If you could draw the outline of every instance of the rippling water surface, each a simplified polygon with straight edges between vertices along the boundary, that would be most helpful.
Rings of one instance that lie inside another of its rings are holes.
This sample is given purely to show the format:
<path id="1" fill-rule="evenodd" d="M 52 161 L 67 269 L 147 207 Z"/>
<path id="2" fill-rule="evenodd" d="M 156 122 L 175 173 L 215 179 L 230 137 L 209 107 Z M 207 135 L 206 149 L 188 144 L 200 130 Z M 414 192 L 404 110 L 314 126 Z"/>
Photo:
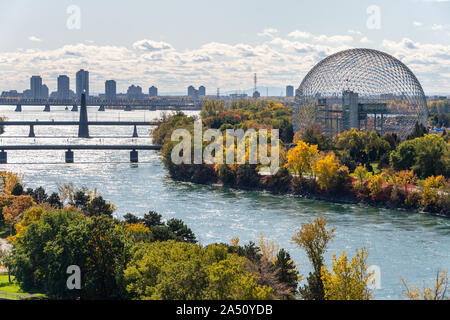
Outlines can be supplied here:
<path id="1" fill-rule="evenodd" d="M 332 253 L 340 254 L 344 250 L 351 256 L 356 249 L 366 247 L 369 253 L 369 263 L 381 267 L 381 289 L 375 291 L 375 298 L 400 299 L 403 293 L 400 276 L 412 284 L 422 285 L 422 278 L 430 282 L 437 270 L 450 266 L 450 220 L 389 210 L 331 203 L 253 192 L 234 190 L 176 182 L 168 179 L 157 151 L 139 151 L 139 165 L 129 164 L 129 151 L 75 151 L 75 164 L 64 164 L 64 151 L 8 151 L 8 165 L 0 165 L 4 169 L 20 173 L 28 187 L 42 186 L 49 192 L 57 191 L 57 185 L 73 182 L 75 186 L 86 186 L 91 189 L 96 188 L 117 207 L 116 215 L 121 216 L 129 212 L 142 215 L 149 210 L 155 210 L 167 218 L 177 217 L 183 219 L 193 230 L 201 243 L 228 242 L 234 237 L 239 237 L 242 242 L 257 241 L 260 233 L 288 249 L 304 276 L 311 270 L 304 252 L 291 241 L 296 229 L 309 218 L 323 216 L 327 218 L 330 227 L 337 227 L 336 236 L 332 241 L 326 257 L 327 265 L 331 264 Z M 75 138 L 77 127 L 35 127 L 36 138 L 27 138 L 28 127 L 7 127 L 5 133 L 0 136 L 0 144 L 61 144 L 65 143 L 114 144 L 152 144 L 148 136 L 149 128 L 139 127 L 140 138 L 131 138 L 133 127 L 91 127 L 90 132 L 93 138 L 88 140 Z M 13 107 L 1 107 L 0 115 L 6 115 L 9 120 L 76 120 L 79 114 L 54 107 L 50 113 L 43 113 L 40 107 L 24 107 L 23 113 L 15 113 Z M 140 111 L 127 112 L 109 111 L 100 114 L 95 108 L 89 108 L 89 119 L 93 121 L 112 120 L 151 120 L 160 116 L 160 112 Z"/>

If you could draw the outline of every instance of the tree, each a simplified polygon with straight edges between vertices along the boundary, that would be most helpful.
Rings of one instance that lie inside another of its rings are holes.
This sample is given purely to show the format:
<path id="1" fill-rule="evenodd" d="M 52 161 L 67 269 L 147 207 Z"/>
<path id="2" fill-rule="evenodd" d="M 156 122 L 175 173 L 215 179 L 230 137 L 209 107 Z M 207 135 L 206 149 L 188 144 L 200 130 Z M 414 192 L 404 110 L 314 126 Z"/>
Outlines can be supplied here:
<path id="1" fill-rule="evenodd" d="M 412 139 L 423 137 L 424 135 L 428 133 L 428 129 L 421 123 L 416 122 L 415 126 L 412 132 L 408 135 L 406 139 L 409 140 L 414 140 Z"/>
<path id="2" fill-rule="evenodd" d="M 93 216 L 106 215 L 111 217 L 113 212 L 113 208 L 110 203 L 108 203 L 104 200 L 102 196 L 99 196 L 94 198 L 89 202 L 87 203 L 85 211 L 86 215 L 91 217 Z"/>
<path id="3" fill-rule="evenodd" d="M 2 208 L 2 212 L 6 223 L 13 226 L 19 222 L 22 218 L 24 212 L 35 204 L 33 200 L 30 196 L 17 196 L 12 198 L 10 204 Z"/>
<path id="4" fill-rule="evenodd" d="M 146 226 L 150 228 L 153 226 L 161 226 L 165 224 L 162 221 L 162 216 L 156 212 L 154 211 L 149 211 L 148 213 L 144 215 L 143 221 Z"/>
<path id="5" fill-rule="evenodd" d="M 354 174 L 357 179 L 357 188 L 358 190 L 362 190 L 364 186 L 367 181 L 369 176 L 370 176 L 366 168 L 361 166 L 359 166 L 355 169 Z"/>
<path id="6" fill-rule="evenodd" d="M 317 181 L 322 190 L 326 192 L 330 191 L 334 187 L 336 186 L 336 178 L 340 165 L 338 160 L 333 152 L 328 153 L 330 154 L 321 155 L 316 161 L 313 166 L 313 171 L 316 177 L 317 177 Z"/>
<path id="7" fill-rule="evenodd" d="M 450 151 L 448 143 L 440 136 L 433 134 L 427 134 L 425 136 L 411 140 L 406 141 L 400 144 L 396 150 L 391 153 L 391 162 L 395 170 L 411 170 L 421 178 L 425 178 L 432 175 L 443 175 L 447 178 L 450 174 Z"/>
<path id="8" fill-rule="evenodd" d="M 305 300 L 324 300 L 325 294 L 321 276 L 321 272 L 323 264 L 323 256 L 326 250 L 328 243 L 334 236 L 335 228 L 327 230 L 326 227 L 326 220 L 322 217 L 317 217 L 314 221 L 308 220 L 308 223 L 302 225 L 300 229 L 293 238 L 293 241 L 297 243 L 302 248 L 305 250 L 309 260 L 313 267 L 314 271 L 307 276 L 307 284 L 303 287 L 299 289 L 300 293 Z"/>
<path id="9" fill-rule="evenodd" d="M 23 194 L 24 192 L 23 186 L 19 183 L 16 183 L 14 187 L 11 192 L 11 195 L 15 196 L 19 196 Z"/>
<path id="10" fill-rule="evenodd" d="M 18 184 L 20 184 L 20 180 L 19 176 L 11 172 L 4 171 L 0 171 L 0 192 L 3 192 L 10 195 L 14 187 Z"/>
<path id="11" fill-rule="evenodd" d="M 371 275 L 367 269 L 367 251 L 363 248 L 360 253 L 357 249 L 356 254 L 349 262 L 344 250 L 338 260 L 334 254 L 333 256 L 332 269 L 330 272 L 325 266 L 322 266 L 322 280 L 324 288 L 325 299 L 330 300 L 368 300 L 372 299 L 372 294 L 368 287 L 368 280 Z"/>
<path id="12" fill-rule="evenodd" d="M 450 177 L 450 151 L 449 144 L 441 137 L 437 135 L 432 134 L 426 135 L 422 138 L 417 139 L 416 144 L 416 149 L 415 164 L 411 167 L 417 175 L 423 178 L 433 175 L 443 175 L 446 177 Z"/>
<path id="13" fill-rule="evenodd" d="M 403 285 L 405 289 L 405 297 L 410 300 L 448 300 L 447 290 L 449 281 L 446 269 L 441 272 L 438 271 L 436 276 L 434 279 L 434 285 L 430 287 L 426 285 L 425 280 L 421 289 L 417 286 L 410 288 L 404 279 L 401 279 Z"/>
<path id="14" fill-rule="evenodd" d="M 278 252 L 275 264 L 275 268 L 278 269 L 278 280 L 287 285 L 291 292 L 292 296 L 296 294 L 299 280 L 299 273 L 295 264 L 292 260 L 290 254 L 284 249 L 282 249 Z"/>
<path id="15" fill-rule="evenodd" d="M 440 197 L 441 197 L 440 192 L 442 192 L 445 187 L 447 183 L 445 179 L 442 175 L 440 176 L 431 176 L 426 179 L 424 183 L 422 195 L 422 204 L 427 210 L 436 211 L 438 210 Z"/>
<path id="16" fill-rule="evenodd" d="M 368 183 L 368 187 L 370 194 L 373 200 L 382 200 L 384 188 L 383 185 L 385 182 L 385 176 L 382 174 L 376 174 L 378 175 L 374 175 L 370 176 Z"/>
<path id="17" fill-rule="evenodd" d="M 39 204 L 42 203 L 46 202 L 48 198 L 48 196 L 45 191 L 45 190 L 42 186 L 40 187 L 35 189 L 31 196 L 32 196 L 35 202 Z"/>
<path id="18" fill-rule="evenodd" d="M 186 243 L 171 241 L 164 242 L 142 243 L 136 246 L 133 256 L 124 273 L 127 291 L 132 299 L 192 300 L 209 299 L 215 300 L 234 299 L 271 299 L 271 288 L 259 286 L 256 282 L 256 277 L 245 270 L 245 259 L 229 253 L 224 245 L 211 245 L 207 247 Z"/>
<path id="19" fill-rule="evenodd" d="M 123 284 L 123 270 L 129 258 L 130 250 L 133 243 L 125 229 L 112 219 L 106 216 L 94 217 L 89 219 L 72 208 L 61 210 L 50 210 L 43 213 L 37 221 L 32 221 L 21 236 L 17 238 L 13 263 L 13 269 L 16 279 L 24 290 L 35 290 L 46 293 L 54 299 L 115 299 L 125 297 L 125 288 Z M 82 271 L 81 276 L 82 290 L 67 290 L 67 267 L 71 265 L 78 265 Z"/>
<path id="20" fill-rule="evenodd" d="M 58 194 L 58 193 L 55 192 L 51 194 L 47 201 L 52 207 L 60 209 L 63 207 L 63 203 L 62 203 Z"/>
<path id="21" fill-rule="evenodd" d="M 76 190 L 78 191 L 74 192 L 73 199 L 73 205 L 81 210 L 86 210 L 87 205 L 90 200 L 90 197 L 82 190 Z"/>
<path id="22" fill-rule="evenodd" d="M 297 146 L 289 150 L 287 154 L 287 167 L 294 171 L 295 174 L 301 176 L 305 173 L 311 172 L 312 167 L 312 163 L 314 158 L 318 153 L 318 145 L 310 145 L 300 140 L 297 142 Z"/>
<path id="23" fill-rule="evenodd" d="M 197 243 L 196 238 L 194 234 L 191 229 L 186 226 L 182 220 L 178 219 L 170 219 L 167 223 L 167 225 L 170 231 L 174 234 L 175 234 L 176 240 L 184 242 L 193 243 Z"/>

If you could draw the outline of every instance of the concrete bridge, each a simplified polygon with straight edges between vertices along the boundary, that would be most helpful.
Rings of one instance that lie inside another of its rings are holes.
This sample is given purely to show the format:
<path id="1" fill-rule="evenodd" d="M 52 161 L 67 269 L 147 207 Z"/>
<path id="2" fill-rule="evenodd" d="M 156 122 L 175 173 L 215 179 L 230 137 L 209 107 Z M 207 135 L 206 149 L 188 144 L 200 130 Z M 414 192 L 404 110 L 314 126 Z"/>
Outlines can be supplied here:
<path id="1" fill-rule="evenodd" d="M 116 109 L 122 109 L 126 111 L 131 111 L 134 109 L 165 110 L 200 110 L 203 100 L 193 99 L 189 97 L 158 97 L 140 100 L 110 100 L 93 97 L 89 97 L 86 102 L 86 106 L 97 106 L 99 107 L 98 111 L 105 111 L 105 107 L 110 107 Z M 0 105 L 15 105 L 16 107 L 15 112 L 22 112 L 22 106 L 44 106 L 44 112 L 51 112 L 51 106 L 72 106 L 72 111 L 78 111 L 78 107 L 81 103 L 81 99 L 34 99 L 12 98 L 0 98 Z"/>
<path id="2" fill-rule="evenodd" d="M 138 150 L 160 150 L 162 146 L 154 145 L 0 145 L 0 164 L 7 164 L 7 150 L 66 150 L 65 155 L 66 163 L 74 163 L 74 154 L 72 150 L 131 150 L 130 155 L 130 160 L 133 164 L 138 162 Z M 78 137 L 83 138 L 89 138 L 89 125 L 134 125 L 134 130 L 133 137 L 137 137 L 137 125 L 151 125 L 151 122 L 141 122 L 121 121 L 117 122 L 113 121 L 101 122 L 89 122 L 88 119 L 85 94 L 82 94 L 80 112 L 80 117 L 79 121 L 27 121 L 1 122 L 0 125 L 30 125 L 30 137 L 34 137 L 34 125 L 78 125 Z"/>
<path id="3" fill-rule="evenodd" d="M 78 121 L 6 121 L 4 122 L 0 121 L 0 127 L 11 126 L 29 126 L 29 132 L 28 137 L 36 137 L 34 129 L 35 126 L 76 126 L 80 127 L 81 123 Z M 156 121 L 143 122 L 137 121 L 88 121 L 86 126 L 134 126 L 134 129 L 132 135 L 134 138 L 138 137 L 137 126 L 155 126 L 160 123 Z"/>
<path id="4" fill-rule="evenodd" d="M 66 150 L 65 155 L 65 163 L 74 163 L 74 152 L 71 150 L 131 150 L 130 155 L 130 162 L 134 163 L 138 163 L 138 150 L 161 150 L 162 146 L 156 145 L 6 145 L 2 145 L 0 148 L 0 164 L 7 164 L 7 151 L 12 150 Z"/>
<path id="5" fill-rule="evenodd" d="M 98 126 L 134 126 L 133 137 L 138 137 L 137 126 L 154 126 L 159 124 L 159 122 L 155 121 L 88 121 L 87 107 L 85 95 L 82 95 L 80 110 L 80 116 L 79 121 L 0 121 L 0 127 L 9 126 L 29 126 L 30 129 L 28 137 L 35 137 L 34 126 L 79 126 L 78 137 L 83 138 L 89 138 L 89 125 Z"/>

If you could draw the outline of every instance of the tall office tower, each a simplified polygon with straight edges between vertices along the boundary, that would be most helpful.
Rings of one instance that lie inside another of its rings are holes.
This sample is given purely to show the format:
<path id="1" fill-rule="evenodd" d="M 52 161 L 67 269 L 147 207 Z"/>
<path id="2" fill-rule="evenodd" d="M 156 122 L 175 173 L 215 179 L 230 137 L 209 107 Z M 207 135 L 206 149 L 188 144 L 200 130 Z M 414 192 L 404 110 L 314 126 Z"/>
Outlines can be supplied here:
<path id="1" fill-rule="evenodd" d="M 152 97 L 157 97 L 158 95 L 158 88 L 154 86 L 153 86 L 149 88 L 149 96 Z"/>
<path id="2" fill-rule="evenodd" d="M 64 75 L 60 75 L 57 80 L 57 97 L 60 99 L 68 99 L 70 95 L 70 80 L 68 76 Z"/>
<path id="3" fill-rule="evenodd" d="M 81 95 L 84 91 L 86 94 L 86 100 L 89 96 L 89 72 L 82 69 L 76 73 L 76 94 L 78 99 L 81 99 Z"/>
<path id="4" fill-rule="evenodd" d="M 197 92 L 197 91 L 192 85 L 188 87 L 188 96 L 192 97 L 196 96 Z"/>
<path id="5" fill-rule="evenodd" d="M 43 99 L 48 99 L 49 97 L 49 90 L 47 86 L 48 85 L 43 84 L 41 87 L 40 94 L 40 98 Z"/>
<path id="6" fill-rule="evenodd" d="M 198 95 L 201 96 L 206 96 L 206 88 L 204 86 L 200 86 L 198 90 Z"/>
<path id="7" fill-rule="evenodd" d="M 290 85 L 288 86 L 286 86 L 286 97 L 293 97 L 294 95 L 294 87 Z"/>
<path id="8" fill-rule="evenodd" d="M 31 94 L 31 98 L 36 99 L 40 99 L 41 97 L 42 78 L 39 76 L 32 76 L 30 80 L 30 86 Z"/>
<path id="9" fill-rule="evenodd" d="M 105 83 L 105 98 L 108 100 L 115 100 L 116 98 L 116 81 L 114 80 L 107 80 Z"/>
<path id="10" fill-rule="evenodd" d="M 132 85 L 128 88 L 127 93 L 127 99 L 132 100 L 137 100 L 142 99 L 143 95 L 142 94 L 142 88 L 139 86 Z"/>

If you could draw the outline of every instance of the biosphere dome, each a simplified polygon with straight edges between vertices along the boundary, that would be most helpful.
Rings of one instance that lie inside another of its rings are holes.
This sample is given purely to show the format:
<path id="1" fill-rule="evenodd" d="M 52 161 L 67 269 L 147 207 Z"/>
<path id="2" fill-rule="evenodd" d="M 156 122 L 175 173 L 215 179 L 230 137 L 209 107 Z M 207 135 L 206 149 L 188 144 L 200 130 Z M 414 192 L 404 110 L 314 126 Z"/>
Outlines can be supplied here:
<path id="1" fill-rule="evenodd" d="M 381 133 L 394 132 L 403 136 L 412 130 L 416 122 L 426 125 L 428 114 L 425 95 L 419 81 L 407 66 L 397 59 L 383 52 L 370 49 L 350 49 L 328 56 L 311 69 L 302 82 L 296 93 L 296 104 L 293 115 L 294 129 L 298 131 L 314 124 L 319 124 L 326 134 L 332 135 L 351 128 L 357 128 L 363 130 L 375 130 Z"/>

